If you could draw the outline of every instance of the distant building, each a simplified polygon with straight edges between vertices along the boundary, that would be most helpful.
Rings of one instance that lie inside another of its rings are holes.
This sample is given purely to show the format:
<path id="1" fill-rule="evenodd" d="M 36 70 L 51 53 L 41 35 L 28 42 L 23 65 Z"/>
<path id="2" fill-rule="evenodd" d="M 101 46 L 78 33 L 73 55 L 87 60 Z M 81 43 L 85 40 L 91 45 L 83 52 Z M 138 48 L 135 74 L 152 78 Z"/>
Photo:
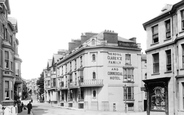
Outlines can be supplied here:
<path id="1" fill-rule="evenodd" d="M 147 57 L 147 79 L 143 80 L 145 82 L 145 86 L 147 94 L 147 115 L 157 115 L 155 114 L 163 115 L 184 115 L 184 2 L 183 0 L 173 5 L 166 5 L 162 10 L 161 14 L 148 21 L 143 24 L 145 30 L 147 34 L 147 47 L 146 51 Z"/>
<path id="2" fill-rule="evenodd" d="M 29 93 L 31 93 L 33 95 L 37 95 L 37 93 L 38 87 L 36 83 L 37 83 L 38 78 L 32 78 L 34 79 L 26 80 L 26 85 Z"/>
<path id="3" fill-rule="evenodd" d="M 20 96 L 22 91 L 22 85 L 21 87 L 22 82 L 21 75 L 21 64 L 22 60 L 19 58 L 18 51 L 18 47 L 19 43 L 17 37 L 16 39 L 16 34 L 18 31 L 17 20 L 7 16 L 11 13 L 10 12 L 9 0 L 0 0 L 0 93 L 0 104 L 5 105 L 3 106 L 9 105 L 13 105 L 14 103 L 14 99 L 16 98 L 16 94 Z"/>
<path id="4" fill-rule="evenodd" d="M 67 53 L 63 53 L 62 57 L 53 63 L 53 60 L 48 61 L 48 67 L 44 70 L 45 84 L 45 100 L 48 102 L 57 103 L 62 106 L 66 107 L 81 108 L 88 110 L 116 111 L 144 111 L 144 103 L 143 98 L 144 92 L 140 90 L 142 86 L 143 88 L 142 75 L 144 75 L 141 70 L 144 63 L 142 59 L 140 44 L 137 43 L 135 37 L 128 39 L 123 38 L 118 36 L 118 34 L 112 31 L 106 30 L 100 33 L 94 33 L 88 32 L 81 35 L 81 40 L 72 40 L 69 44 L 69 50 Z"/>

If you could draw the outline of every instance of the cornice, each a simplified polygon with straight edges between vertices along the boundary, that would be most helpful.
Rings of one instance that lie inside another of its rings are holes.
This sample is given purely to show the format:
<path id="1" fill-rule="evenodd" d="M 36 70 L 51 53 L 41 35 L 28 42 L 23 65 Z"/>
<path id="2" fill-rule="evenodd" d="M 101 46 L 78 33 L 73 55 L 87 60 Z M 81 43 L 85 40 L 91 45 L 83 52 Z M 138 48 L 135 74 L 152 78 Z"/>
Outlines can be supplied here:
<path id="1" fill-rule="evenodd" d="M 108 49 L 114 49 L 127 50 L 140 51 L 143 49 L 139 48 L 134 48 L 122 47 L 108 46 L 97 46 L 93 47 L 83 47 L 78 50 L 77 51 L 72 53 L 65 58 L 59 61 L 57 64 L 58 65 L 64 62 L 72 57 L 76 56 L 77 55 L 81 52 L 86 50 L 95 49 L 105 48 Z M 81 54 L 83 54 L 82 52 Z"/>

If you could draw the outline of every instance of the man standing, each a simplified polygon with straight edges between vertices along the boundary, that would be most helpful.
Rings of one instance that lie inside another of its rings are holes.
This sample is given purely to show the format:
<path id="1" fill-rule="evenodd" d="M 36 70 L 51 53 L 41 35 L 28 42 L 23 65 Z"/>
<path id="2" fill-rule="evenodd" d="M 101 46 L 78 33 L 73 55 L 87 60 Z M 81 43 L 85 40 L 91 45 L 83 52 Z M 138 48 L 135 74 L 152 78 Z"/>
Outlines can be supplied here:
<path id="1" fill-rule="evenodd" d="M 31 100 L 27 105 L 28 110 L 28 114 L 30 114 L 32 107 Z"/>

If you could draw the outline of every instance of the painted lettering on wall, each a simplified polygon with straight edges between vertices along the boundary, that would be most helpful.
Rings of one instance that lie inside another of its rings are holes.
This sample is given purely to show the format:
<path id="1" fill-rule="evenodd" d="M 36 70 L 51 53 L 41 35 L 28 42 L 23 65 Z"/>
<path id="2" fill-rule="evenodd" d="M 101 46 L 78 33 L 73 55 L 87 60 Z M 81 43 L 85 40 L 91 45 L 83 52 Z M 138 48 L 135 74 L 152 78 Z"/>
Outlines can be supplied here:
<path id="1" fill-rule="evenodd" d="M 110 78 L 110 80 L 121 80 L 121 78 L 123 74 L 121 69 L 117 68 L 111 68 L 107 73 Z"/>
<path id="2" fill-rule="evenodd" d="M 117 64 L 117 65 L 121 64 L 122 60 L 122 54 L 121 53 L 113 52 L 109 52 L 107 58 L 109 64 Z"/>

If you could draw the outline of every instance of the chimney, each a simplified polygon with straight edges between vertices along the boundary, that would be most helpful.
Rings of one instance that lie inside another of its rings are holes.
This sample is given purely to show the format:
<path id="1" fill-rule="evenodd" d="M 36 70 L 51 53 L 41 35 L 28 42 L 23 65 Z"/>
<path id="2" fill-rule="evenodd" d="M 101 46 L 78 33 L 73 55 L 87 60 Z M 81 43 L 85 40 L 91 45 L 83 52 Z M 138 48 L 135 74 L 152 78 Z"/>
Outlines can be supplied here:
<path id="1" fill-rule="evenodd" d="M 60 49 L 59 51 L 58 49 L 58 54 L 63 55 L 68 51 L 64 49 Z"/>
<path id="2" fill-rule="evenodd" d="M 74 42 L 70 42 L 68 43 L 69 49 L 68 47 L 69 52 L 76 48 L 76 44 Z"/>
<path id="3" fill-rule="evenodd" d="M 136 44 L 136 37 L 133 37 L 128 40 L 130 40 L 135 42 Z"/>
<path id="4" fill-rule="evenodd" d="M 103 32 L 104 40 L 107 40 L 107 43 L 117 43 L 118 41 L 118 33 L 113 32 L 115 31 L 108 30 L 106 30 Z"/>

